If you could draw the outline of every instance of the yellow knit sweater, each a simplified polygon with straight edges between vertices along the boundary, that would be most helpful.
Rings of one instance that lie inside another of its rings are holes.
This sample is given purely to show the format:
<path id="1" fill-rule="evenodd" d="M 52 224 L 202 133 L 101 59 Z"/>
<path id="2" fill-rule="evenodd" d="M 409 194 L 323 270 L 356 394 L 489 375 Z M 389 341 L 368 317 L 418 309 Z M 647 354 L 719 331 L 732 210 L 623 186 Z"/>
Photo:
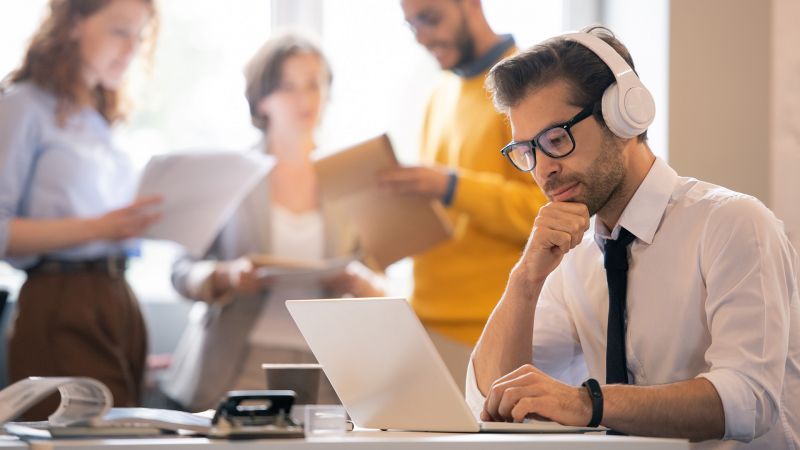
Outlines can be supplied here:
<path id="1" fill-rule="evenodd" d="M 512 138 L 506 117 L 494 110 L 490 96 L 484 87 L 485 73 L 466 79 L 447 72 L 429 101 L 422 132 L 421 150 L 423 163 L 453 167 L 459 175 L 453 202 L 447 210 L 455 227 L 455 238 L 414 258 L 414 288 L 411 300 L 412 306 L 425 325 L 451 338 L 470 345 L 476 342 L 488 317 L 504 290 L 510 270 L 520 257 L 538 210 L 547 200 L 528 174 L 518 171 L 498 152 Z"/>

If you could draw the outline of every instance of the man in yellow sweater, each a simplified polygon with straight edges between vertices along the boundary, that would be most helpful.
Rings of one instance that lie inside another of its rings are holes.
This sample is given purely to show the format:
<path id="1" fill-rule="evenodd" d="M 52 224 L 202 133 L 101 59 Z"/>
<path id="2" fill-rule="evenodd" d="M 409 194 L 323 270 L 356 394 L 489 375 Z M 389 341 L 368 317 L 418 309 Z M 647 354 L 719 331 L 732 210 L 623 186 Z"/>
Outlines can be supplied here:
<path id="1" fill-rule="evenodd" d="M 508 275 L 524 247 L 539 208 L 548 201 L 527 175 L 515 170 L 506 163 L 498 150 L 511 140 L 509 125 L 503 116 L 496 112 L 484 87 L 484 81 L 489 69 L 500 60 L 517 52 L 512 36 L 495 34 L 485 18 L 480 0 L 401 0 L 404 15 L 417 40 L 436 58 L 444 73 L 427 106 L 421 139 L 421 166 L 404 168 L 383 175 L 382 184 L 393 191 L 438 198 L 443 201 L 455 226 L 455 239 L 414 257 L 414 287 L 411 302 L 459 385 L 463 387 L 469 355 L 498 299 L 502 295 Z"/>

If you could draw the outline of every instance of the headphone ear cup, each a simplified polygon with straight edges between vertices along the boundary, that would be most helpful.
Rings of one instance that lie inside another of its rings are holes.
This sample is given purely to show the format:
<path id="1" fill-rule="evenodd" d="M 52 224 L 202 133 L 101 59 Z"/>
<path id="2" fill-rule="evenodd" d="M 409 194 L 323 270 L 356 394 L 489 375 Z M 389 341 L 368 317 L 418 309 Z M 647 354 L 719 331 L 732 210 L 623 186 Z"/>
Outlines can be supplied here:
<path id="1" fill-rule="evenodd" d="M 613 134 L 622 139 L 629 139 L 642 133 L 635 127 L 631 127 L 624 118 L 619 108 L 619 90 L 618 83 L 614 82 L 605 90 L 601 100 L 602 114 L 606 125 Z"/>
<path id="2" fill-rule="evenodd" d="M 639 83 L 628 90 L 625 99 L 625 115 L 631 126 L 640 130 L 638 134 L 642 133 L 652 124 L 655 114 L 655 103 L 652 95 L 646 87 Z"/>
<path id="3" fill-rule="evenodd" d="M 655 114 L 655 108 L 652 96 L 647 89 L 641 85 L 637 85 L 627 90 L 624 104 L 626 108 L 624 112 L 620 110 L 620 92 L 618 83 L 614 82 L 608 87 L 602 96 L 602 113 L 607 126 L 615 135 L 623 139 L 629 139 L 644 133 L 652 122 Z"/>

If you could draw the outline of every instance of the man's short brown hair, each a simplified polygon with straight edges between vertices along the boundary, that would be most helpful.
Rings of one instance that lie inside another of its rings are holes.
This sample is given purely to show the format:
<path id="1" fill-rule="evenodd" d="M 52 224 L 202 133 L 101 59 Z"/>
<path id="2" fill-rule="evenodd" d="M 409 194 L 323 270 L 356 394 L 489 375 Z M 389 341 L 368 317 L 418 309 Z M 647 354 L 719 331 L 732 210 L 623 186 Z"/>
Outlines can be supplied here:
<path id="1" fill-rule="evenodd" d="M 577 42 L 558 36 L 542 42 L 512 57 L 505 59 L 492 68 L 486 80 L 486 87 L 492 95 L 495 106 L 498 110 L 506 114 L 529 94 L 557 80 L 565 81 L 571 86 L 569 102 L 573 105 L 583 108 L 594 104 L 594 118 L 607 130 L 602 114 L 600 101 L 606 88 L 616 81 L 613 72 L 594 52 Z M 613 34 L 609 29 L 599 26 L 586 27 L 581 31 L 596 36 L 611 46 L 627 63 L 635 71 L 634 63 L 627 49 Z M 638 136 L 639 142 L 645 142 L 647 131 Z"/>

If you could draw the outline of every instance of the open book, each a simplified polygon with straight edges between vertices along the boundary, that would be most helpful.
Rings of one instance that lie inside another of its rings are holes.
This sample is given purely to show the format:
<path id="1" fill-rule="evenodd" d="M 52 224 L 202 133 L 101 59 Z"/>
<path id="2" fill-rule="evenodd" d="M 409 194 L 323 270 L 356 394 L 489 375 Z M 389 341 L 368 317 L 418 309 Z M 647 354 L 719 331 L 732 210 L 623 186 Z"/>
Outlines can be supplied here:
<path id="1" fill-rule="evenodd" d="M 0 391 L 0 423 L 5 423 L 21 415 L 35 404 L 55 392 L 59 392 L 61 396 L 61 403 L 55 412 L 50 415 L 47 422 L 17 424 L 7 423 L 5 429 L 14 434 L 36 435 L 36 430 L 44 434 L 39 437 L 57 437 L 64 436 L 157 434 L 162 430 L 186 430 L 205 434 L 212 430 L 211 418 L 178 411 L 143 408 L 113 408 L 113 398 L 108 388 L 98 380 L 82 377 L 58 377 L 50 378 L 30 377 L 15 383 Z"/>

